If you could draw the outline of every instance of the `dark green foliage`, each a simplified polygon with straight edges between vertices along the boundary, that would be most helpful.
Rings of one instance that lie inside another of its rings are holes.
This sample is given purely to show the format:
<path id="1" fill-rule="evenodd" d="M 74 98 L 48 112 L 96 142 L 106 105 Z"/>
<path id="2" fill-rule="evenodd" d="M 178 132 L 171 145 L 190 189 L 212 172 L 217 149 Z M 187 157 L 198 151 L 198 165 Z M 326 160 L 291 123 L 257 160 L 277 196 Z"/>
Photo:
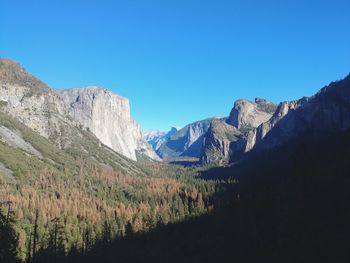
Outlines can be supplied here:
<path id="1" fill-rule="evenodd" d="M 350 198 L 350 133 L 346 133 L 315 140 L 309 137 L 299 139 L 272 151 L 251 155 L 239 165 L 227 169 L 227 173 L 239 180 L 239 184 L 228 184 L 224 192 L 220 192 L 212 198 L 218 198 L 226 204 L 212 213 L 178 223 L 164 225 L 160 223 L 157 228 L 147 233 L 130 235 L 126 238 L 117 238 L 106 246 L 94 246 L 83 256 L 78 258 L 76 262 L 175 262 L 306 262 L 330 262 L 344 263 L 349 262 L 350 256 L 348 247 L 350 238 L 350 206 L 349 202 Z"/>
<path id="2" fill-rule="evenodd" d="M 19 262 L 18 258 L 17 260 L 17 256 L 18 240 L 17 235 L 14 229 L 14 224 L 15 222 L 11 213 L 11 209 L 9 204 L 8 209 L 6 216 L 3 211 L 3 207 L 1 205 L 0 208 L 0 262 L 3 263 L 12 263 Z"/>
<path id="3" fill-rule="evenodd" d="M 138 163 L 121 156 L 104 146 L 96 144 L 97 139 L 89 132 L 80 130 L 75 133 L 84 133 L 82 137 L 72 138 L 72 143 L 66 148 L 59 148 L 51 141 L 41 136 L 5 113 L 0 112 L 0 125 L 19 133 L 25 141 L 29 143 L 42 154 L 42 159 L 4 142 L 0 142 L 0 162 L 14 173 L 12 177 L 3 177 L 0 173 L 0 200 L 14 200 L 13 210 L 18 221 L 14 224 L 19 238 L 17 253 L 22 261 L 39 262 L 61 260 L 63 256 L 86 254 L 96 245 L 104 246 L 116 238 L 147 232 L 158 226 L 176 222 L 205 213 L 213 207 L 215 200 L 211 197 L 221 183 L 197 179 L 200 169 L 196 168 L 185 168 L 146 162 Z M 51 221 L 58 217 L 60 222 L 55 223 Z"/>

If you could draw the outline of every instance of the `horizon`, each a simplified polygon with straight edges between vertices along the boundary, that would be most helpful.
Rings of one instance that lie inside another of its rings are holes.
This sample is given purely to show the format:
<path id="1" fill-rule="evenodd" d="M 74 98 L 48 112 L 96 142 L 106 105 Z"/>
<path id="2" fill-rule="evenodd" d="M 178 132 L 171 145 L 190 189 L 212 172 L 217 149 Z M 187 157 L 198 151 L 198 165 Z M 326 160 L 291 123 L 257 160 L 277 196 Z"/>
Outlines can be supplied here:
<path id="1" fill-rule="evenodd" d="M 95 2 L 77 1 L 57 1 L 48 3 L 44 1 L 26 2 L 19 5 L 14 1 L 5 0 L 1 9 L 0 42 L 0 56 L 16 61 L 29 72 L 53 88 L 65 88 L 89 86 L 100 86 L 129 99 L 132 117 L 141 125 L 143 130 L 160 130 L 166 132 L 172 127 L 183 127 L 190 123 L 215 116 L 227 117 L 235 100 L 241 98 L 252 100 L 257 96 L 276 103 L 288 100 L 293 100 L 312 95 L 331 82 L 344 78 L 350 71 L 350 49 L 349 14 L 350 6 L 349 1 L 313 1 L 306 3 L 302 1 L 287 1 L 281 2 L 270 0 L 263 3 L 256 1 L 201 1 L 183 1 L 160 3 L 156 1 L 127 3 L 104 1 Z M 16 13 L 16 19 L 11 18 Z"/>

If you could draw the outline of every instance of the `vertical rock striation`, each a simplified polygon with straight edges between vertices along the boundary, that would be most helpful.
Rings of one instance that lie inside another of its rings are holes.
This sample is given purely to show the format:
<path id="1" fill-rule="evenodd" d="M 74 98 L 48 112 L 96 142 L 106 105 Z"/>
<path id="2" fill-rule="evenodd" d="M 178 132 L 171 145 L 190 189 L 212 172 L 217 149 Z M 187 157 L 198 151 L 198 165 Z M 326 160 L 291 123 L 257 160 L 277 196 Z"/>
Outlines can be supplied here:
<path id="1" fill-rule="evenodd" d="M 238 159 L 245 150 L 247 146 L 247 139 L 251 132 L 255 130 L 258 126 L 267 121 L 272 117 L 277 106 L 271 102 L 257 97 L 254 102 L 243 99 L 236 100 L 228 118 L 226 119 L 218 119 L 212 122 L 210 127 L 205 136 L 201 160 L 201 164 L 207 164 L 224 165 L 229 163 L 234 160 Z M 251 141 L 248 143 L 252 143 L 252 139 Z"/>
<path id="2" fill-rule="evenodd" d="M 91 87 L 57 90 L 57 92 L 62 98 L 69 109 L 69 114 L 85 128 L 89 129 L 102 143 L 108 146 L 117 152 L 133 160 L 137 160 L 137 154 L 141 154 L 153 159 L 158 160 L 159 158 L 144 138 L 140 125 L 131 117 L 130 112 L 129 100 L 100 87 L 92 86 Z"/>

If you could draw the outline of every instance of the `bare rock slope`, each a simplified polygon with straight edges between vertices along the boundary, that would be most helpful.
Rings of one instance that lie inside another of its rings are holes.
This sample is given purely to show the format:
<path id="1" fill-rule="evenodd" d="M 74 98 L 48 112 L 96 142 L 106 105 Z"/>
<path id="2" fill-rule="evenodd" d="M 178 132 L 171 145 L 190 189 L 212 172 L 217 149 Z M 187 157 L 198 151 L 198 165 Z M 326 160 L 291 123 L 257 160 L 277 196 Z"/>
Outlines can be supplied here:
<path id="1" fill-rule="evenodd" d="M 55 91 L 34 76 L 30 74 L 16 62 L 6 59 L 0 59 L 0 108 L 2 112 L 16 119 L 39 134 L 52 142 L 61 149 L 74 149 L 80 151 L 89 151 L 87 147 L 97 146 L 96 151 L 101 156 L 110 151 L 113 156 L 124 160 L 124 158 L 119 158 L 119 153 L 125 156 L 135 160 L 137 153 L 141 153 L 154 159 L 159 159 L 143 137 L 140 126 L 130 117 L 130 112 L 128 100 L 120 97 L 100 88 L 91 88 L 85 96 L 81 106 L 76 99 L 69 104 Z M 117 134 L 121 144 L 117 148 L 113 142 L 113 137 L 108 141 L 103 141 L 95 135 L 100 134 L 108 136 L 110 133 Z M 76 107 L 78 107 L 76 113 L 79 114 L 79 111 L 88 110 L 84 113 L 80 112 L 82 116 L 79 120 L 72 118 L 72 109 L 71 105 L 74 101 Z M 93 134 L 85 128 L 97 127 L 100 127 L 100 133 Z M 98 139 L 108 146 L 113 146 L 116 153 L 104 146 L 98 146 Z M 98 122 L 94 126 L 85 126 L 93 120 Z M 96 96 L 102 95 L 104 101 L 96 100 Z M 90 137 L 90 142 L 85 142 L 87 137 Z M 106 128 L 101 127 L 105 122 Z M 99 115 L 95 115 L 96 108 Z M 116 130 L 107 131 L 108 128 Z M 116 121 L 110 119 L 116 117 Z M 17 131 L 13 131 L 15 136 Z M 84 126 L 85 130 L 80 128 Z M 4 133 L 2 138 L 5 138 Z"/>
<path id="2" fill-rule="evenodd" d="M 65 147 L 70 141 L 70 127 L 75 126 L 75 122 L 70 119 L 67 108 L 62 99 L 50 88 L 44 83 L 35 77 L 26 72 L 18 63 L 5 59 L 0 59 L 0 101 L 2 111 L 14 117 L 24 124 L 40 134 L 40 135 L 53 141 L 60 147 Z"/>
<path id="3" fill-rule="evenodd" d="M 273 115 L 277 106 L 271 102 L 257 97 L 254 102 L 243 99 L 236 100 L 228 118 L 219 119 L 212 121 L 210 127 L 204 137 L 204 141 L 201 159 L 201 163 L 204 164 L 226 165 L 236 158 L 238 153 L 244 152 L 243 148 L 246 148 L 247 142 L 248 134 L 260 125 L 268 121 Z"/>
<path id="4" fill-rule="evenodd" d="M 343 132 L 350 128 L 350 74 L 342 80 L 334 82 L 327 86 L 321 89 L 318 93 L 311 97 L 305 97 L 300 100 L 280 103 L 276 111 L 269 121 L 263 123 L 258 127 L 248 133 L 245 139 L 244 152 L 254 149 L 258 150 L 272 148 L 281 145 L 294 138 L 301 136 L 320 136 L 326 134 L 330 136 L 335 132 Z"/>

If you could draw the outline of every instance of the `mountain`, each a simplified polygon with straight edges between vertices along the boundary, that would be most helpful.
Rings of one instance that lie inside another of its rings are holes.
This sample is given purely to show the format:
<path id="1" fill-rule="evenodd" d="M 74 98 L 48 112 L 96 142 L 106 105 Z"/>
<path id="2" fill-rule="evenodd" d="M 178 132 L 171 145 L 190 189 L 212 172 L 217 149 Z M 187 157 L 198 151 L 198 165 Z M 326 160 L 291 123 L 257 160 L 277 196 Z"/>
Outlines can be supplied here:
<path id="1" fill-rule="evenodd" d="M 144 134 L 145 138 L 155 151 L 157 151 L 162 144 L 178 131 L 178 129 L 174 127 L 172 127 L 169 132 L 166 133 L 161 131 L 155 130 L 150 130 L 145 132 Z"/>
<path id="2" fill-rule="evenodd" d="M 344 80 L 335 82 L 326 87 L 314 96 L 296 101 L 281 103 L 271 118 L 251 131 L 260 130 L 267 126 L 266 134 L 257 141 L 254 148 L 239 161 L 228 167 L 215 167 L 203 170 L 201 174 L 207 183 L 212 178 L 226 180 L 225 190 L 215 196 L 223 206 L 215 209 L 211 213 L 177 223 L 159 227 L 153 231 L 123 239 L 119 238 L 107 245 L 98 245 L 81 258 L 81 262 L 115 262 L 116 255 L 121 262 L 265 262 L 335 262 L 344 263 L 349 262 L 349 253 L 348 244 L 350 233 L 348 222 L 350 218 L 350 182 L 349 178 L 350 168 L 350 82 L 348 76 Z M 239 129 L 223 120 L 212 120 L 211 125 L 214 132 L 222 135 Z"/>
<path id="3" fill-rule="evenodd" d="M 159 158 L 147 142 L 143 135 L 140 125 L 131 117 L 130 112 L 129 100 L 101 87 L 91 86 L 91 87 L 67 89 L 57 90 L 57 92 L 62 98 L 68 108 L 70 116 L 84 127 L 89 129 L 100 141 L 117 152 L 131 159 L 136 160 L 138 153 L 155 160 L 159 160 Z"/>
<path id="4" fill-rule="evenodd" d="M 171 167 L 159 162 L 144 161 L 144 154 L 136 151 L 137 162 L 115 151 L 100 141 L 86 124 L 82 121 L 91 117 L 95 121 L 96 113 L 103 102 L 107 116 L 99 116 L 102 121 L 115 122 L 131 129 L 129 136 L 138 135 L 142 139 L 141 131 L 131 118 L 127 101 L 103 89 L 94 87 L 85 89 L 79 89 L 79 104 L 67 105 L 63 98 L 41 81 L 28 73 L 18 64 L 10 60 L 0 59 L 0 242 L 0 262 L 8 262 L 7 251 L 2 244 L 11 245 L 6 235 L 9 228 L 13 226 L 13 253 L 21 260 L 9 262 L 65 262 L 62 258 L 69 250 L 84 251 L 83 255 L 100 241 L 149 231 L 157 226 L 180 221 L 186 218 L 208 212 L 213 206 L 213 195 L 218 183 L 196 181 L 196 171 L 189 172 L 183 168 Z M 93 112 L 86 115 L 80 112 L 82 108 Z M 83 116 L 78 122 L 72 112 Z M 142 142 L 135 145 L 143 150 Z M 126 135 L 128 131 L 118 130 Z M 92 95 L 95 99 L 85 98 Z"/>
<path id="5" fill-rule="evenodd" d="M 56 91 L 50 88 L 44 83 L 28 73 L 18 64 L 10 60 L 4 59 L 0 59 L 0 99 L 3 111 L 16 118 L 27 126 L 38 132 L 42 136 L 55 142 L 59 147 L 64 148 L 69 147 L 74 142 L 73 138 L 77 136 L 81 136 L 80 131 L 77 134 L 75 129 L 80 123 L 84 127 L 89 128 L 102 142 L 116 151 L 136 161 L 136 152 L 141 153 L 153 159 L 159 159 L 143 137 L 140 126 L 131 118 L 128 100 L 96 86 L 84 89 L 79 89 Z M 107 107 L 108 110 L 101 114 L 102 107 Z M 74 102 L 68 100 L 74 96 Z M 80 100 L 76 98 L 80 95 Z M 75 97 L 74 94 L 80 94 Z"/>
<path id="6" fill-rule="evenodd" d="M 204 136 L 203 151 L 202 149 L 201 163 L 207 165 L 224 165 L 228 164 L 232 154 L 232 144 L 238 140 L 242 136 L 242 132 L 237 128 L 227 123 L 226 119 L 217 119 L 212 121 L 208 130 Z"/>
<path id="7" fill-rule="evenodd" d="M 1 116 L 0 129 L 1 139 L 5 147 L 12 146 L 6 150 L 7 153 L 0 162 L 9 164 L 6 166 L 10 171 L 16 170 L 16 166 L 9 165 L 14 157 L 10 153 L 14 151 L 16 158 L 21 155 L 19 150 L 23 151 L 33 159 L 33 162 L 48 162 L 48 166 L 52 165 L 56 167 L 64 164 L 73 166 L 74 158 L 81 157 L 85 157 L 96 163 L 119 170 L 127 171 L 131 173 L 144 174 L 134 163 L 104 145 L 91 132 L 81 129 L 81 125 L 71 118 L 67 107 L 61 97 L 44 83 L 28 73 L 18 63 L 5 59 L 0 59 L 0 110 Z M 17 165 L 26 162 L 18 161 Z"/>
<path id="8" fill-rule="evenodd" d="M 16 118 L 29 127 L 36 131 L 44 137 L 53 141 L 62 148 L 70 144 L 71 126 L 75 126 L 75 122 L 69 118 L 68 111 L 62 99 L 56 94 L 54 90 L 50 89 L 47 85 L 28 73 L 19 65 L 11 60 L 0 59 L 0 99 L 2 107 L 2 111 Z"/>
<path id="9" fill-rule="evenodd" d="M 144 132 L 144 136 L 146 140 L 156 152 L 157 148 L 158 149 L 163 141 L 164 136 L 165 138 L 166 133 L 158 130 L 150 130 Z"/>
<path id="10" fill-rule="evenodd" d="M 204 139 L 204 135 L 208 130 L 211 122 L 213 118 L 198 121 L 187 125 L 183 128 L 179 130 L 162 143 L 157 152 L 161 158 L 169 160 L 176 159 L 180 157 L 189 157 L 200 158 L 201 156 Z"/>
<path id="11" fill-rule="evenodd" d="M 168 160 L 180 160 L 183 158 L 192 157 L 198 159 L 202 164 L 209 165 L 225 165 L 229 163 L 232 155 L 236 154 L 237 143 L 243 143 L 240 139 L 249 131 L 257 127 L 262 123 L 268 121 L 272 116 L 278 106 L 264 99 L 256 98 L 254 102 L 248 100 L 242 99 L 235 101 L 233 108 L 230 113 L 228 118 L 210 118 L 192 123 L 181 129 L 171 136 L 160 135 L 160 137 L 151 137 L 157 142 L 156 151 L 161 158 Z"/>
<path id="12" fill-rule="evenodd" d="M 242 144 L 245 144 L 245 134 L 254 129 L 271 118 L 277 107 L 278 106 L 264 99 L 256 98 L 254 102 L 243 99 L 236 100 L 228 118 L 218 119 L 212 122 L 206 134 L 205 133 L 201 159 L 201 163 L 207 165 L 226 165 L 230 163 L 233 157 L 237 155 L 237 151 L 241 152 Z"/>
<path id="13" fill-rule="evenodd" d="M 263 123 L 255 129 L 249 131 L 241 141 L 242 151 L 247 152 L 253 149 L 258 150 L 274 148 L 294 138 L 302 136 L 305 134 L 315 137 L 326 133 L 341 132 L 347 130 L 350 126 L 350 113 L 349 109 L 350 101 L 350 74 L 342 80 L 334 82 L 320 90 L 317 94 L 294 101 L 280 103 L 276 111 L 269 121 Z"/>

